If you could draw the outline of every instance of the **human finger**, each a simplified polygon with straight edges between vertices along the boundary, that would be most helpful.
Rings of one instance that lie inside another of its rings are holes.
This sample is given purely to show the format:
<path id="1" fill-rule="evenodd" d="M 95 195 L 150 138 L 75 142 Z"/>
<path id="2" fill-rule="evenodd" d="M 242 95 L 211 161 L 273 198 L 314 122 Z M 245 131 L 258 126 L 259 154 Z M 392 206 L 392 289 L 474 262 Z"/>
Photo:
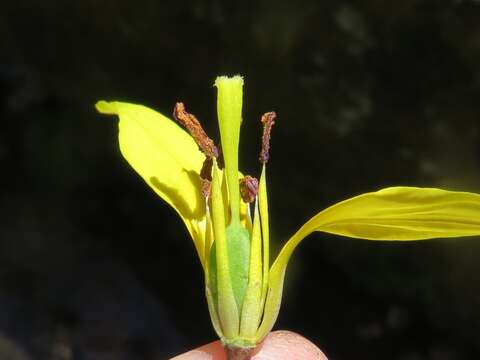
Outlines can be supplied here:
<path id="1" fill-rule="evenodd" d="M 310 341 L 302 336 L 293 332 L 281 330 L 270 333 L 262 343 L 258 345 L 251 359 L 252 360 L 328 360 L 326 356 L 322 353 L 320 349 Z M 170 360 L 227 360 L 224 349 L 218 340 L 173 358 Z"/>

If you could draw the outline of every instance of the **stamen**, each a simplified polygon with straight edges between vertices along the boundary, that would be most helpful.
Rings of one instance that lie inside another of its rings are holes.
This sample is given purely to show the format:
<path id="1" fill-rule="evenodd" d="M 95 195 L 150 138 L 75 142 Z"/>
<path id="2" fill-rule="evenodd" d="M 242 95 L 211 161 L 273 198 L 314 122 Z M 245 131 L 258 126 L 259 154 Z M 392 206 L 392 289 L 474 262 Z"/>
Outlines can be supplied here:
<path id="1" fill-rule="evenodd" d="M 245 203 L 250 203 L 254 201 L 257 195 L 258 191 L 258 180 L 255 178 L 248 175 L 238 181 L 240 182 L 240 193 L 242 198 Z"/>
<path id="2" fill-rule="evenodd" d="M 179 102 L 174 106 L 173 117 L 183 126 L 184 126 L 193 138 L 201 150 L 206 156 L 210 158 L 218 156 L 218 150 L 213 141 L 206 134 L 197 118 L 194 115 L 187 112 L 183 103 Z"/>
<path id="3" fill-rule="evenodd" d="M 212 176 L 212 172 L 213 160 L 211 157 L 207 157 L 204 161 L 200 172 L 201 186 L 201 192 L 205 199 L 207 199 L 210 195 Z"/>
<path id="4" fill-rule="evenodd" d="M 211 181 L 212 179 L 212 171 L 213 161 L 211 157 L 207 157 L 204 161 L 200 173 L 200 177 L 203 179 Z"/>
<path id="5" fill-rule="evenodd" d="M 210 198 L 211 188 L 211 181 L 203 179 L 201 179 L 201 193 L 204 198 L 208 200 L 209 196 Z"/>
<path id="6" fill-rule="evenodd" d="M 276 114 L 275 112 L 268 112 L 262 115 L 261 121 L 264 125 L 263 130 L 262 142 L 262 146 L 259 158 L 260 162 L 263 164 L 267 163 L 269 158 L 270 139 L 271 135 L 271 129 L 275 122 Z"/>

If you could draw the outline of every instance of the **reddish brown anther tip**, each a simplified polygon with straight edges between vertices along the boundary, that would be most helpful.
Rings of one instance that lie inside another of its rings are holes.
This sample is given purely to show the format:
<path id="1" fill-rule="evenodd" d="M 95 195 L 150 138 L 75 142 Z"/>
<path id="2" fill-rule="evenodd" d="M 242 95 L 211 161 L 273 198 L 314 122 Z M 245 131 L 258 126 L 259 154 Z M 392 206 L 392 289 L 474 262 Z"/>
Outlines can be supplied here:
<path id="1" fill-rule="evenodd" d="M 173 116 L 182 126 L 186 128 L 197 144 L 203 153 L 208 157 L 218 157 L 218 150 L 213 141 L 206 134 L 197 118 L 194 115 L 187 112 L 183 103 L 179 102 L 174 106 Z"/>
<path id="2" fill-rule="evenodd" d="M 255 178 L 248 175 L 241 179 L 240 180 L 240 193 L 242 198 L 245 203 L 250 203 L 254 201 L 258 192 L 258 180 Z"/>
<path id="3" fill-rule="evenodd" d="M 268 162 L 270 145 L 271 129 L 275 122 L 276 114 L 275 112 L 268 112 L 262 115 L 261 121 L 263 124 L 262 146 L 259 158 L 260 162 L 264 164 Z"/>

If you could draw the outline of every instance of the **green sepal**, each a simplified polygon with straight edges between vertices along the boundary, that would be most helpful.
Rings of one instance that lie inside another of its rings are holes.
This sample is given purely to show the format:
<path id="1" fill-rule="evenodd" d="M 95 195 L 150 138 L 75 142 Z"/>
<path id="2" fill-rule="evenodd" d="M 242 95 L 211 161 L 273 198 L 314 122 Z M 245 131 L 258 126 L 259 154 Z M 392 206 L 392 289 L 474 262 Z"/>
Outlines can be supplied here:
<path id="1" fill-rule="evenodd" d="M 233 291 L 238 308 L 240 313 L 243 302 L 248 283 L 250 256 L 250 236 L 248 231 L 239 224 L 231 224 L 226 230 L 227 246 L 228 250 L 230 277 L 232 284 Z"/>

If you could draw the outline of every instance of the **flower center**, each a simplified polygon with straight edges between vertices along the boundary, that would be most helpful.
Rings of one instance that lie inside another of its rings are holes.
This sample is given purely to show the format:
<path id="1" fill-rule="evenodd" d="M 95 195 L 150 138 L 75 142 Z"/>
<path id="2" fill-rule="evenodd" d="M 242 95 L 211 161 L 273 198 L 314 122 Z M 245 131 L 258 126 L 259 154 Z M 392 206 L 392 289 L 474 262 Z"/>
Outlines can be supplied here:
<path id="1" fill-rule="evenodd" d="M 239 180 L 238 159 L 240 131 L 242 118 L 243 78 L 239 76 L 217 78 L 215 82 L 218 91 L 217 108 L 221 142 L 220 151 L 206 134 L 197 118 L 186 111 L 183 103 L 177 103 L 173 113 L 174 118 L 189 132 L 206 157 L 200 172 L 201 190 L 207 204 L 212 210 L 211 221 L 215 238 L 208 256 L 208 281 L 217 305 L 226 338 L 235 337 L 240 330 L 238 323 L 232 323 L 232 319 L 239 318 L 245 305 L 247 313 L 252 310 L 252 295 L 246 295 L 250 282 L 250 273 L 268 272 L 268 251 L 263 260 L 260 253 L 261 243 L 260 227 L 257 203 L 254 218 L 256 225 L 252 226 L 252 220 L 248 211 L 248 205 L 241 204 L 241 200 L 248 204 L 256 201 L 259 190 L 259 183 L 257 179 L 248 175 Z M 271 130 L 276 116 L 275 112 L 267 112 L 260 118 L 263 125 L 262 145 L 259 160 L 264 166 L 269 158 Z M 223 157 L 224 168 L 223 173 L 219 171 L 217 161 L 222 162 L 219 157 Z M 259 287 L 254 290 L 259 292 L 255 297 L 261 296 Z M 262 270 L 265 261 L 267 270 Z M 267 277 L 264 273 L 260 277 Z M 248 219 L 245 223 L 245 215 Z"/>

